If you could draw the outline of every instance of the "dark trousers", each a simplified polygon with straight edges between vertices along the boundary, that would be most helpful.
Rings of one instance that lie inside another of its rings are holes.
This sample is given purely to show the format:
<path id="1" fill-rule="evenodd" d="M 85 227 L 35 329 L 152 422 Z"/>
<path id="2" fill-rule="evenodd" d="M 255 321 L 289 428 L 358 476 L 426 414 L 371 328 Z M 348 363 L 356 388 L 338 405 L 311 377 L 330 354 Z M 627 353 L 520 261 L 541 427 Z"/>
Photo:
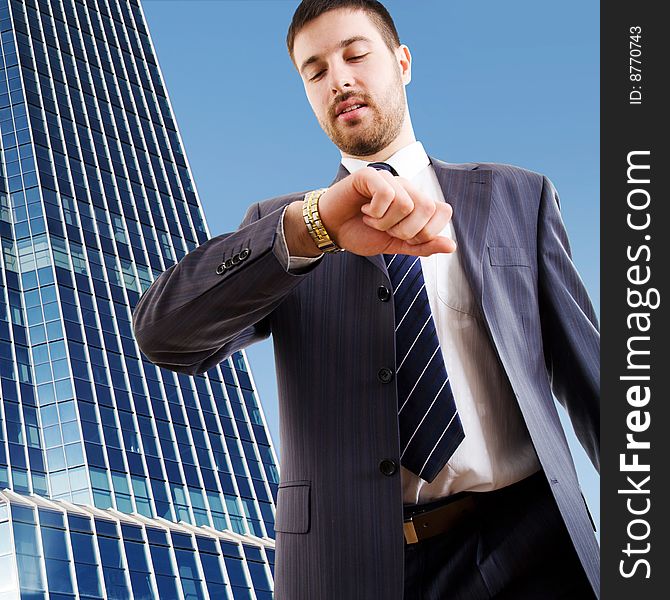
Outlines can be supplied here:
<path id="1" fill-rule="evenodd" d="M 516 484 L 493 492 L 476 494 L 476 512 L 447 532 L 414 544 L 405 544 L 405 600 L 593 600 L 595 596 L 582 568 L 552 495 L 544 474 L 540 472 Z"/>

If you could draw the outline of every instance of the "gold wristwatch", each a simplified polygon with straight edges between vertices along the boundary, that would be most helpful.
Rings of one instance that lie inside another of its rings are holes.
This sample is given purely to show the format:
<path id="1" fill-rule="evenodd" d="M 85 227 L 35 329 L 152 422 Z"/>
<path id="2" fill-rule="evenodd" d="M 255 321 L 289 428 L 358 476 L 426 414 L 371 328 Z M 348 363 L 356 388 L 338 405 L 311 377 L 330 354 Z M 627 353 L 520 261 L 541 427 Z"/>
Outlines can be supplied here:
<path id="1" fill-rule="evenodd" d="M 311 191 L 306 193 L 303 201 L 303 217 L 309 233 L 319 250 L 325 253 L 329 253 L 342 252 L 344 248 L 339 247 L 330 237 L 321 220 L 318 209 L 318 202 L 322 195 L 326 192 L 328 188 L 322 188 L 317 190 Z"/>

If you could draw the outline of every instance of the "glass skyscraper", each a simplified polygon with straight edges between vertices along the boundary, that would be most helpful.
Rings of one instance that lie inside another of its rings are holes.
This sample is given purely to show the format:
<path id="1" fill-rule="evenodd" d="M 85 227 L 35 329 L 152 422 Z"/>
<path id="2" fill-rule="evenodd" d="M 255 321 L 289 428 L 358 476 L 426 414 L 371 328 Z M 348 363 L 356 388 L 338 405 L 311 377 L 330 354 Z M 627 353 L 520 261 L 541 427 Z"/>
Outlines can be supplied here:
<path id="1" fill-rule="evenodd" d="M 278 479 L 276 461 L 245 355 L 240 353 L 204 375 L 192 378 L 157 368 L 141 355 L 132 335 L 131 313 L 142 293 L 159 274 L 209 237 L 142 11 L 137 0 L 0 0 L 0 599 L 128 599 L 271 598 L 274 557 L 274 508 Z"/>

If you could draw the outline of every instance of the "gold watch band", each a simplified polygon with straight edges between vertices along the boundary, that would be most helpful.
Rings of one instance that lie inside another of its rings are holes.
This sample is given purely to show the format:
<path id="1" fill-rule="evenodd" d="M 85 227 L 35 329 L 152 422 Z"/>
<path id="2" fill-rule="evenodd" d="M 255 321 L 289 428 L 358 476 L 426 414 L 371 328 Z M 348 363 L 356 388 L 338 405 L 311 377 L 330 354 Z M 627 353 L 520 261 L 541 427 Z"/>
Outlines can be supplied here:
<path id="1" fill-rule="evenodd" d="M 322 188 L 320 189 L 311 191 L 306 193 L 303 202 L 303 217 L 309 233 L 315 243 L 320 250 L 325 253 L 331 253 L 343 251 L 344 249 L 340 247 L 331 239 L 322 222 L 319 214 L 318 205 L 319 200 L 328 188 Z"/>

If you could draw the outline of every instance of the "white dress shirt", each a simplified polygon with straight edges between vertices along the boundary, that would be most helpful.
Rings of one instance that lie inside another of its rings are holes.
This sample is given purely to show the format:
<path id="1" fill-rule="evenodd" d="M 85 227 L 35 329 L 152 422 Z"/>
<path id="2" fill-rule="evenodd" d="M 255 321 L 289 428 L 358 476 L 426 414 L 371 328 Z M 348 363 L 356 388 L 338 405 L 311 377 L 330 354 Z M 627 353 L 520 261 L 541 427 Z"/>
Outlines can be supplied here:
<path id="1" fill-rule="evenodd" d="M 484 321 L 462 267 L 458 250 L 450 254 L 442 253 L 420 258 L 430 305 L 454 397 L 465 434 L 465 438 L 443 469 L 431 483 L 426 482 L 401 466 L 403 497 L 404 504 L 424 503 L 462 491 L 490 491 L 516 482 L 539 470 L 540 465 L 515 397 L 488 335 Z M 400 150 L 384 162 L 394 167 L 397 173 L 437 202 L 445 201 L 439 182 L 421 142 L 415 142 Z M 289 257 L 288 269 L 296 271 L 319 258 Z M 368 162 L 344 157 L 341 164 L 351 173 L 367 166 Z M 451 220 L 441 234 L 457 241 Z M 281 219 L 279 235 L 285 241 Z"/>

